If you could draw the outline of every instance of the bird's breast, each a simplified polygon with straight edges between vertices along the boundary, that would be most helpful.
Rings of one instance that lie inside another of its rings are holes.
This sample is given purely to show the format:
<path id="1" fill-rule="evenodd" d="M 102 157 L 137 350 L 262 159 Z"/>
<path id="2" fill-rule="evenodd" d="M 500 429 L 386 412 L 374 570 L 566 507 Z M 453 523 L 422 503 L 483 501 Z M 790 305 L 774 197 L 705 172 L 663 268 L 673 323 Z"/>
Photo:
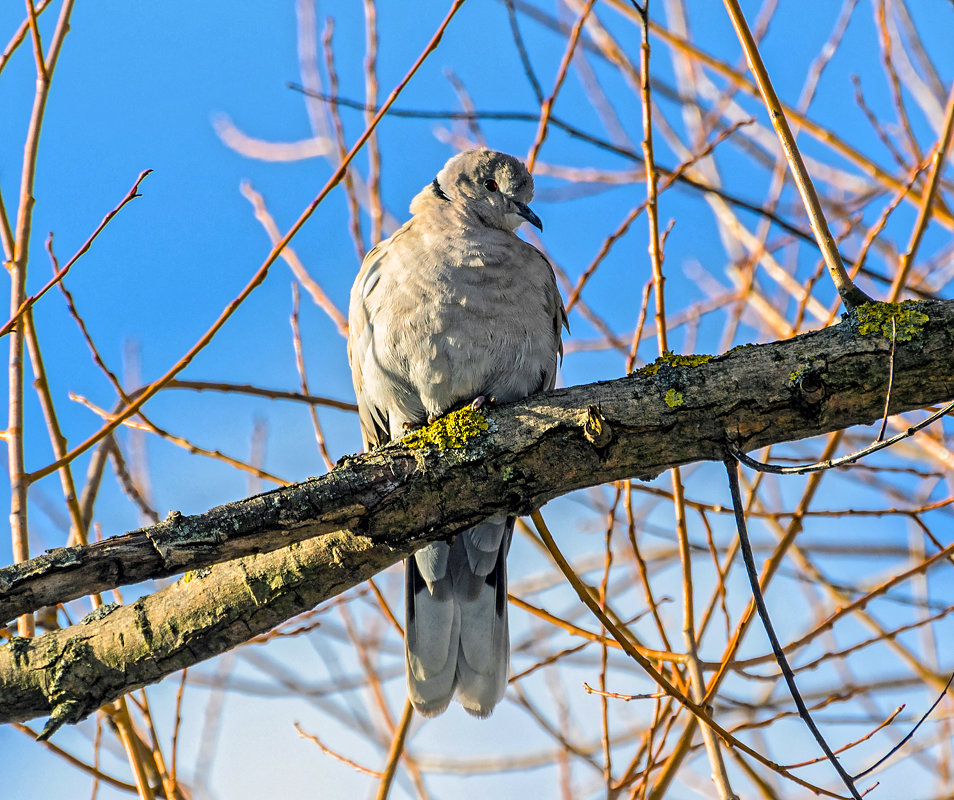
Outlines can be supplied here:
<path id="1" fill-rule="evenodd" d="M 411 274 L 399 291 L 403 295 L 387 336 L 391 363 L 405 364 L 407 381 L 415 389 L 429 413 L 442 413 L 481 394 L 504 403 L 527 396 L 541 387 L 541 372 L 555 363 L 558 345 L 552 334 L 553 326 L 544 285 L 537 285 L 517 268 L 486 264 L 486 254 L 469 257 L 464 253 L 455 265 L 438 264 Z"/>

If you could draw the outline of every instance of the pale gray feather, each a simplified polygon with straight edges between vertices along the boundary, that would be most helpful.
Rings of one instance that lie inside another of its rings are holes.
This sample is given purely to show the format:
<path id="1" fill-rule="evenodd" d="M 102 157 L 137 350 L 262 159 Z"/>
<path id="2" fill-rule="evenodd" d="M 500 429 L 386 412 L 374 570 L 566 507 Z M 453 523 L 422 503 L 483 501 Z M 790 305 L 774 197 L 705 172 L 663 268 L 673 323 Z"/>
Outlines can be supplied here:
<path id="1" fill-rule="evenodd" d="M 406 424 L 418 425 L 481 397 L 507 403 L 553 387 L 562 346 L 561 331 L 567 320 L 550 263 L 540 252 L 513 233 L 524 220 L 541 225 L 529 207 L 534 182 L 521 161 L 490 150 L 473 150 L 455 156 L 411 202 L 412 219 L 367 254 L 352 289 L 349 313 L 349 352 L 363 435 L 368 448 L 402 436 Z M 451 544 L 435 543 L 420 550 L 406 565 L 406 654 L 409 695 L 416 708 L 428 717 L 444 710 L 454 693 L 470 713 L 486 717 L 502 697 L 508 680 L 509 652 L 505 559 L 513 528 L 513 518 L 499 515 L 462 533 Z"/>

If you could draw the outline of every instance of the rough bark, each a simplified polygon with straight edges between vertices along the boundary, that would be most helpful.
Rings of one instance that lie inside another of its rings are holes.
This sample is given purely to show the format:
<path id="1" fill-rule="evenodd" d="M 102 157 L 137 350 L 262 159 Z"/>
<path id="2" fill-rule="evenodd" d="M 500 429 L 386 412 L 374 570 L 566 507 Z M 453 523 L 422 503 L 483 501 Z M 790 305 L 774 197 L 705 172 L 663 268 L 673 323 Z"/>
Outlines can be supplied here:
<path id="1" fill-rule="evenodd" d="M 922 407 L 954 398 L 954 301 L 862 306 L 839 325 L 782 342 L 739 348 L 713 360 L 676 357 L 618 380 L 559 390 L 502 408 L 453 414 L 422 432 L 366 455 L 343 459 L 331 474 L 188 517 L 173 514 L 164 523 L 87 547 L 59 549 L 31 561 L 0 570 L 0 617 L 6 619 L 29 609 L 122 584 L 238 559 L 194 574 L 133 604 L 92 615 L 76 626 L 0 647 L 0 722 L 51 714 L 48 732 L 64 722 L 78 721 L 110 699 L 230 648 L 360 582 L 432 540 L 445 538 L 485 517 L 501 511 L 525 513 L 568 491 L 627 477 L 649 479 L 667 468 L 700 460 L 723 458 L 727 439 L 746 450 L 872 422 L 882 416 L 889 373 L 893 316 L 896 341 L 891 413 Z"/>

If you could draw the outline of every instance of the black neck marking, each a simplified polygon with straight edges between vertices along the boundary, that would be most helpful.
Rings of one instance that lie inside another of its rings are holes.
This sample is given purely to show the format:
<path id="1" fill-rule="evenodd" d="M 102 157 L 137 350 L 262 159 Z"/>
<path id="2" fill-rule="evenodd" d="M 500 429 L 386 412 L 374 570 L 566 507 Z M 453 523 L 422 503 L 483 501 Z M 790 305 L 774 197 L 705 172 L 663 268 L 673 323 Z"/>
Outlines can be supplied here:
<path id="1" fill-rule="evenodd" d="M 440 186 L 437 178 L 435 177 L 431 184 L 432 190 L 436 196 L 442 200 L 446 201 L 450 201 L 450 199 L 443 191 Z"/>

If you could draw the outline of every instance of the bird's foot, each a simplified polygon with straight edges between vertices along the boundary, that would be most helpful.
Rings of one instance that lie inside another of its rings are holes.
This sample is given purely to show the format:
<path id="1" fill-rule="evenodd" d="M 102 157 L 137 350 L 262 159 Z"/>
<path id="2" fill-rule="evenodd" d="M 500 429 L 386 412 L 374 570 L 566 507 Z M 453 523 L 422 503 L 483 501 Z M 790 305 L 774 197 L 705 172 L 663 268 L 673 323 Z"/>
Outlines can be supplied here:
<path id="1" fill-rule="evenodd" d="M 472 411 L 478 411 L 483 407 L 494 402 L 494 397 L 489 398 L 484 395 L 480 395 L 469 403 L 455 408 L 468 408 Z M 427 416 L 426 423 L 428 425 L 432 424 L 446 414 L 443 413 L 432 413 Z M 409 430 L 410 423 L 405 423 L 405 430 Z"/>

